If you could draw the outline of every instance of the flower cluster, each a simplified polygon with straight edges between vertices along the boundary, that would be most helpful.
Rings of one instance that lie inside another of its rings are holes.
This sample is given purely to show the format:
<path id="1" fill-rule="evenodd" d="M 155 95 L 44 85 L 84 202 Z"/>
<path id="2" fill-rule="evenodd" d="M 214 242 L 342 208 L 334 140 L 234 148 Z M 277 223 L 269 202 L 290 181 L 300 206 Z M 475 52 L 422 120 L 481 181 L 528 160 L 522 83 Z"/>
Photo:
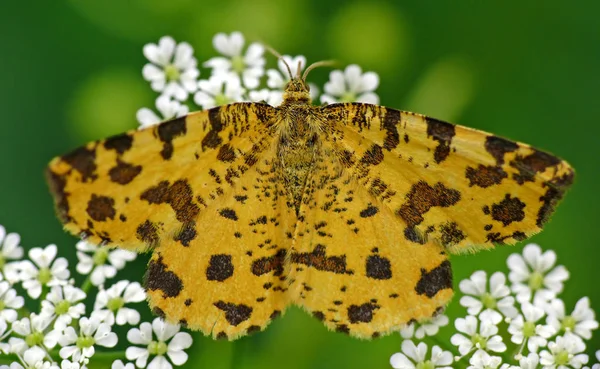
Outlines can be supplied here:
<path id="1" fill-rule="evenodd" d="M 540 367 L 547 369 L 582 368 L 590 359 L 585 353 L 586 341 L 592 337 L 592 333 L 599 325 L 587 297 L 581 298 L 569 312 L 559 296 L 570 274 L 563 265 L 556 266 L 556 255 L 552 250 L 543 252 L 537 244 L 528 244 L 521 254 L 511 254 L 506 262 L 509 269 L 508 278 L 503 272 L 495 272 L 488 278 L 486 271 L 477 271 L 458 284 L 462 296 L 459 302 L 466 309 L 467 315 L 454 320 L 456 332 L 450 340 L 454 348 L 433 346 L 431 356 L 427 358 L 428 345 L 424 342 L 416 344 L 411 339 L 423 340 L 435 335 L 441 327 L 447 325 L 450 319 L 442 313 L 429 321 L 411 324 L 401 332 L 403 339 L 402 352 L 394 354 L 389 361 L 393 368 L 450 368 L 454 362 L 468 361 L 468 369 L 520 369 L 532 369 Z M 592 369 L 600 369 L 600 364 L 595 364 Z M 503 337 L 510 337 L 510 342 L 505 341 Z M 596 355 L 600 362 L 600 350 Z"/>
<path id="2" fill-rule="evenodd" d="M 115 277 L 118 271 L 135 258 L 136 254 L 126 251 L 94 246 L 81 240 L 76 246 L 79 261 L 75 269 L 86 278 L 81 287 L 76 286 L 66 259 L 57 255 L 58 251 L 55 245 L 29 249 L 26 257 L 18 234 L 12 233 L 6 234 L 5 228 L 0 225 L 0 357 L 9 357 L 10 366 L 1 363 L 8 363 L 0 358 L 0 369 L 42 368 L 47 369 L 84 369 L 92 359 L 103 361 L 103 350 L 115 347 L 119 339 L 112 329 L 114 325 L 131 326 L 126 339 L 132 344 L 125 353 L 123 359 L 134 361 L 137 367 L 149 367 L 167 369 L 184 364 L 188 357 L 184 350 L 191 346 L 193 338 L 187 333 L 179 332 L 179 326 L 166 323 L 157 317 L 152 323 L 144 322 L 137 327 L 140 321 L 140 314 L 134 305 L 145 301 L 146 295 L 139 283 L 121 280 L 105 287 L 105 282 Z M 27 311 L 25 297 L 39 301 L 39 311 Z M 133 363 L 124 364 L 120 359 L 112 363 L 112 368 L 122 368 L 133 369 Z M 86 297 L 95 291 L 95 302 L 90 310 L 85 304 Z M 25 296 L 20 296 L 18 291 L 23 291 Z M 141 344 L 145 347 L 132 346 Z"/>
<path id="3" fill-rule="evenodd" d="M 141 108 L 136 115 L 141 128 L 187 114 L 190 110 L 188 99 L 192 96 L 193 102 L 202 109 L 206 109 L 225 104 L 244 101 L 263 102 L 276 106 L 282 102 L 283 92 L 291 74 L 295 76 L 308 66 L 306 59 L 303 55 L 293 56 L 285 55 L 277 63 L 277 68 L 266 69 L 265 50 L 264 46 L 258 43 L 252 43 L 247 46 L 243 35 L 236 31 L 229 35 L 220 33 L 213 38 L 213 46 L 219 54 L 200 65 L 210 70 L 208 77 L 202 78 L 192 47 L 186 42 L 177 43 L 169 36 L 162 37 L 157 44 L 149 44 L 144 47 L 143 53 L 150 62 L 143 67 L 143 77 L 149 82 L 152 89 L 160 94 L 155 101 L 158 114 L 149 108 Z M 378 74 L 371 72 L 363 73 L 359 65 L 349 65 L 344 71 L 335 70 L 330 73 L 330 78 L 323 88 L 324 93 L 320 97 L 320 102 L 326 104 L 338 102 L 355 102 L 378 103 L 379 98 L 375 91 L 379 84 Z M 319 98 L 319 87 L 309 82 L 312 100 Z"/>

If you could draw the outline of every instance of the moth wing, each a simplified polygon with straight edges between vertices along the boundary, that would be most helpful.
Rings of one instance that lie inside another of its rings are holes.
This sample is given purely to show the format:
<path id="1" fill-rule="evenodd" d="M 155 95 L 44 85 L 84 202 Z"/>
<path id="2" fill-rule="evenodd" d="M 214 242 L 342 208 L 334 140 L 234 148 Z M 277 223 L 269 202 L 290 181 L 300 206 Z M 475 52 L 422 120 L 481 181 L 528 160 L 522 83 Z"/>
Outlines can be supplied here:
<path id="1" fill-rule="evenodd" d="M 417 244 L 406 240 L 403 235 L 406 224 L 355 178 L 339 160 L 336 150 L 325 147 L 318 157 L 318 164 L 308 181 L 299 217 L 300 221 L 295 236 L 295 243 L 290 255 L 290 267 L 291 295 L 293 302 L 305 308 L 324 323 L 328 328 L 360 338 L 378 337 L 399 329 L 413 320 L 420 320 L 434 316 L 447 304 L 452 295 L 452 277 L 450 264 L 443 248 L 437 243 Z"/>
<path id="2" fill-rule="evenodd" d="M 275 157 L 274 145 L 257 158 L 257 163 L 245 172 L 244 176 L 227 190 L 225 194 L 201 211 L 196 221 L 197 237 L 185 246 L 173 240 L 167 240 L 156 247 L 145 278 L 145 283 L 151 308 L 170 322 L 181 323 L 194 330 L 198 330 L 217 339 L 236 339 L 247 334 L 264 329 L 269 322 L 283 312 L 289 300 L 286 280 L 288 269 L 285 262 L 295 221 L 295 214 L 287 205 L 283 187 L 275 180 L 273 168 Z"/>
<path id="3" fill-rule="evenodd" d="M 513 244 L 540 231 L 573 179 L 575 173 L 568 163 L 554 156 L 524 144 L 515 142 L 484 132 L 440 121 L 421 115 L 368 104 L 332 104 L 321 109 L 337 132 L 336 149 L 341 160 L 354 175 L 358 182 L 405 223 L 402 237 L 407 241 L 419 244 L 431 241 L 438 242 L 454 254 L 494 247 L 494 243 Z"/>
<path id="4" fill-rule="evenodd" d="M 256 158 L 268 145 L 267 141 L 275 110 L 267 104 L 237 103 L 194 113 L 141 130 L 132 131 L 104 140 L 90 143 L 66 155 L 52 159 L 46 172 L 58 215 L 67 230 L 75 235 L 86 237 L 90 242 L 118 246 L 128 249 L 143 250 L 172 239 L 185 246 L 197 237 L 200 231 L 196 227 L 197 217 L 223 195 L 256 163 Z"/>

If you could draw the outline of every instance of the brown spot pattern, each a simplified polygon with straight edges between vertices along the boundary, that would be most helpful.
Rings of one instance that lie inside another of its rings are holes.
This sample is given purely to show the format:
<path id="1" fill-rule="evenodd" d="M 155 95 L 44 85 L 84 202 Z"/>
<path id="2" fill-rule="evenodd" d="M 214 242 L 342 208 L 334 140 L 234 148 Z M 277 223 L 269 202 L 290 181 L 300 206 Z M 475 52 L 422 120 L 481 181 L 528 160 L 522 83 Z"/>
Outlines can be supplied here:
<path id="1" fill-rule="evenodd" d="M 183 284 L 180 278 L 173 272 L 167 270 L 167 265 L 164 264 L 162 256 L 159 256 L 157 260 L 150 260 L 145 277 L 145 281 L 144 285 L 147 290 L 161 290 L 163 293 L 163 298 L 171 298 L 179 295 L 183 288 Z"/>
<path id="2" fill-rule="evenodd" d="M 109 175 L 112 182 L 124 185 L 128 184 L 140 174 L 142 170 L 142 166 L 130 164 L 117 159 L 117 165 L 109 170 Z"/>
<path id="3" fill-rule="evenodd" d="M 415 287 L 415 291 L 420 295 L 424 294 L 430 298 L 434 297 L 440 290 L 452 288 L 452 274 L 450 262 L 446 260 L 437 267 L 428 272 L 422 268 L 421 271 L 421 277 L 416 286 Z"/>
<path id="4" fill-rule="evenodd" d="M 172 157 L 174 148 L 172 142 L 176 137 L 185 135 L 187 131 L 185 121 L 185 117 L 181 117 L 159 124 L 157 127 L 157 133 L 159 138 L 163 143 L 163 148 L 161 152 L 161 156 L 166 160 L 168 160 Z"/>
<path id="5" fill-rule="evenodd" d="M 510 194 L 506 194 L 504 199 L 500 203 L 492 205 L 491 212 L 492 219 L 503 223 L 504 226 L 508 226 L 511 222 L 518 222 L 523 220 L 525 216 L 523 209 L 525 208 L 526 204 L 517 197 L 512 197 L 512 199 Z"/>
<path id="6" fill-rule="evenodd" d="M 471 167 L 467 167 L 466 172 L 466 178 L 470 181 L 469 186 L 477 186 L 482 188 L 486 188 L 495 185 L 500 184 L 503 179 L 507 178 L 507 174 L 501 167 L 497 166 L 485 166 L 480 164 L 476 169 Z"/>
<path id="7" fill-rule="evenodd" d="M 214 306 L 221 310 L 225 312 L 225 318 L 232 326 L 236 326 L 245 321 L 249 319 L 252 313 L 253 309 L 247 305 L 241 304 L 237 305 L 233 303 L 227 303 L 221 300 L 213 304 Z"/>
<path id="8" fill-rule="evenodd" d="M 259 276 L 274 271 L 273 276 L 282 276 L 284 269 L 284 264 L 285 258 L 287 253 L 285 249 L 279 249 L 275 255 L 267 257 L 263 257 L 253 261 L 251 270 L 254 275 Z"/>
<path id="9" fill-rule="evenodd" d="M 365 303 L 361 305 L 352 305 L 347 308 L 347 313 L 350 323 L 354 324 L 359 323 L 368 323 L 372 321 L 374 314 L 374 310 L 378 309 L 381 307 L 373 303 Z"/>
<path id="10" fill-rule="evenodd" d="M 433 187 L 424 181 L 419 181 L 412 186 L 410 191 L 406 196 L 407 201 L 398 209 L 397 213 L 407 224 L 409 228 L 419 224 L 425 219 L 421 216 L 434 207 L 448 207 L 453 205 L 460 201 L 460 192 L 456 190 L 448 188 L 440 182 L 436 183 Z"/>
<path id="11" fill-rule="evenodd" d="M 427 136 L 438 142 L 438 144 L 434 153 L 434 161 L 439 164 L 446 159 L 450 152 L 450 145 L 455 133 L 455 126 L 449 123 L 426 117 L 427 131 Z"/>
<path id="12" fill-rule="evenodd" d="M 318 244 L 313 251 L 308 253 L 297 253 L 295 252 L 291 254 L 291 263 L 303 264 L 321 271 L 326 271 L 338 274 L 353 274 L 353 271 L 346 269 L 346 255 L 338 256 L 326 256 L 326 246 Z"/>
<path id="13" fill-rule="evenodd" d="M 109 219 L 114 220 L 115 214 L 116 216 L 116 211 L 114 207 L 115 203 L 114 199 L 110 197 L 92 194 L 87 206 L 86 210 L 88 214 L 92 219 L 96 221 L 103 222 Z"/>
<path id="14" fill-rule="evenodd" d="M 215 281 L 222 282 L 229 278 L 233 275 L 234 271 L 234 267 L 232 261 L 232 256 L 225 254 L 219 254 L 211 256 L 206 272 L 206 276 L 207 280 L 211 281 Z"/>

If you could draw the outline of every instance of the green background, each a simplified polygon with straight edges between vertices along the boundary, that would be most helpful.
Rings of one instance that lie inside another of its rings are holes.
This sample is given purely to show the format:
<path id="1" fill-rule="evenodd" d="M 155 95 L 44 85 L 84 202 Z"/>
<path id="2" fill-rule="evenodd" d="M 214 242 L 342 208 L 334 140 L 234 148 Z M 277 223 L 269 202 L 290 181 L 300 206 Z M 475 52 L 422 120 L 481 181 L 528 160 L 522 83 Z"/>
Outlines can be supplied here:
<path id="1" fill-rule="evenodd" d="M 0 224 L 22 236 L 22 244 L 29 248 L 57 243 L 61 254 L 75 262 L 74 238 L 62 232 L 42 175 L 45 164 L 53 157 L 84 143 L 136 127 L 135 111 L 143 106 L 153 107 L 155 95 L 141 76 L 143 45 L 167 35 L 192 43 L 200 63 L 215 55 L 211 41 L 214 33 L 241 30 L 249 40 L 263 40 L 285 54 L 305 54 L 309 61 L 336 59 L 343 65 L 354 63 L 379 73 L 381 105 L 415 111 L 526 142 L 567 159 L 577 169 L 576 182 L 545 231 L 532 239 L 544 248 L 557 250 L 558 260 L 572 273 L 563 294 L 569 312 L 579 297 L 589 296 L 597 315 L 600 311 L 598 217 L 600 205 L 599 184 L 600 49 L 599 2 L 447 1 L 298 1 L 286 2 L 237 0 L 206 3 L 190 0 L 139 0 L 69 1 L 1 1 L 0 18 Z M 215 342 L 196 334 L 187 368 L 387 368 L 390 355 L 400 350 L 398 335 L 367 342 L 328 332 L 318 321 L 294 308 L 263 332 L 233 343 Z M 506 271 L 506 256 L 523 248 L 523 242 L 515 247 L 498 247 L 495 251 L 452 258 L 456 283 L 478 269 Z M 142 257 L 123 276 L 140 280 L 146 258 Z M 311 73 L 311 80 L 322 86 L 330 72 L 323 69 Z M 448 310 L 451 317 L 463 315 L 456 298 Z M 588 344 L 590 354 L 600 346 L 600 333 Z M 447 326 L 437 338 L 446 342 L 453 331 Z"/>

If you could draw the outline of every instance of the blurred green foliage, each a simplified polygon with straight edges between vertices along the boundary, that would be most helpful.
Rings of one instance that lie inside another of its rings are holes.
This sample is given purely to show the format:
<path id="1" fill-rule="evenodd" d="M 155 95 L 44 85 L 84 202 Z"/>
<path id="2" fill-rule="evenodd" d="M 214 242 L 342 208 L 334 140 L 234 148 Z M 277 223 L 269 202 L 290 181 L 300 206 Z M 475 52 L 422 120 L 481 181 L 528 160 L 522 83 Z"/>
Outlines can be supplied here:
<path id="1" fill-rule="evenodd" d="M 25 2 L 5 1 L 0 4 L 0 101 L 2 116 L 0 123 L 0 222 L 10 231 L 21 233 L 26 248 L 56 243 L 63 254 L 74 261 L 74 238 L 64 233 L 54 215 L 52 204 L 42 175 L 44 166 L 51 158 L 88 141 L 136 127 L 135 111 L 142 106 L 153 106 L 154 94 L 141 76 L 142 46 L 166 34 L 193 44 L 199 62 L 214 56 L 211 39 L 216 32 L 242 31 L 248 39 L 265 41 L 284 54 L 305 54 L 309 60 L 336 59 L 342 64 L 359 63 L 364 69 L 377 71 L 381 78 L 380 94 L 383 105 L 424 113 L 542 147 L 568 160 L 577 170 L 576 184 L 544 232 L 532 239 L 547 249 L 554 249 L 572 274 L 563 295 L 569 310 L 580 296 L 588 295 L 600 316 L 599 272 L 600 245 L 592 229 L 598 226 L 600 167 L 599 124 L 600 49 L 599 2 L 452 1 L 301 1 L 289 2 L 226 0 L 211 3 L 188 0 L 157 0 L 51 1 L 37 0 Z M 234 343 L 216 342 L 196 335 L 187 368 L 387 368 L 389 356 L 400 349 L 398 335 L 367 342 L 328 332 L 320 323 L 294 307 L 266 331 Z M 523 244 L 469 256 L 452 257 L 456 281 L 467 277 L 475 270 L 506 270 L 505 257 L 522 249 Z M 139 280 L 144 270 L 144 257 L 125 273 L 126 277 Z M 310 76 L 321 85 L 327 80 L 328 71 L 318 70 Z M 451 317 L 462 313 L 456 300 L 447 309 Z M 596 334 L 589 351 L 600 348 L 600 334 Z M 438 339 L 448 341 L 452 328 L 445 328 Z"/>

